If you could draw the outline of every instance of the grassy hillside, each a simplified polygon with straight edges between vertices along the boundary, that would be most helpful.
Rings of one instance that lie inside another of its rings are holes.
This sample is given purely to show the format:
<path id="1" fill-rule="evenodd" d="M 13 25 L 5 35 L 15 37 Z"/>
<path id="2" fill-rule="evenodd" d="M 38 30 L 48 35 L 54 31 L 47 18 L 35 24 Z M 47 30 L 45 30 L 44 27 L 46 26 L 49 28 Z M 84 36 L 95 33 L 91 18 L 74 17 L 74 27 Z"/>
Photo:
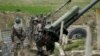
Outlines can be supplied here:
<path id="1" fill-rule="evenodd" d="M 49 6 L 20 6 L 8 5 L 0 5 L 0 11 L 2 12 L 6 11 L 15 12 L 18 10 L 22 11 L 21 12 L 34 14 L 45 13 L 46 13 L 52 10 L 51 8 L 53 7 Z"/>
<path id="2" fill-rule="evenodd" d="M 14 12 L 18 9 L 22 11 L 22 12 L 33 13 L 31 14 L 45 13 L 52 11 L 54 8 L 55 7 L 58 5 L 62 4 L 64 2 L 60 0 L 0 0 L 0 10 L 1 12 L 5 11 L 9 11 Z"/>
<path id="3" fill-rule="evenodd" d="M 22 11 L 23 12 L 34 14 L 45 13 L 46 13 L 56 10 L 56 8 L 58 8 L 68 0 L 0 0 L 0 12 L 8 11 L 12 12 L 16 12 L 17 9 L 18 11 L 18 9 Z M 72 0 L 72 3 L 68 6 L 65 8 L 69 9 L 69 7 L 71 7 L 75 5 L 76 5 L 82 8 L 92 0 Z"/>

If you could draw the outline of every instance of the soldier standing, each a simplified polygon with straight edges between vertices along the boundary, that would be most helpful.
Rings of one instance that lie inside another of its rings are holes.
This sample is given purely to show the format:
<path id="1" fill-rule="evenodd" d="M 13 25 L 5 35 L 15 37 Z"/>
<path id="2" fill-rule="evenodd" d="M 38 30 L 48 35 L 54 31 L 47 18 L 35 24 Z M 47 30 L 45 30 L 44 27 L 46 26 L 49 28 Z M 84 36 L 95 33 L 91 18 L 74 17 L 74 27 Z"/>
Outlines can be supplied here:
<path id="1" fill-rule="evenodd" d="M 12 42 L 14 42 L 14 36 L 16 36 L 20 41 L 24 41 L 24 37 L 23 33 L 24 31 L 22 22 L 20 18 L 18 17 L 17 17 L 14 24 L 12 28 L 12 33 L 11 38 L 12 36 Z"/>
<path id="2" fill-rule="evenodd" d="M 20 18 L 18 17 L 17 16 L 14 24 L 12 28 L 12 36 L 11 34 L 12 41 L 14 44 L 14 52 L 17 52 L 13 55 L 16 56 L 17 56 L 18 52 L 17 54 L 18 49 L 17 51 L 18 48 L 18 45 L 22 43 L 23 43 L 24 39 L 25 39 L 25 35 L 23 33 L 24 31 L 22 22 Z M 17 37 L 18 40 L 15 41 L 15 37 Z M 15 43 L 16 42 L 18 43 Z"/>
<path id="3" fill-rule="evenodd" d="M 34 18 L 34 24 L 33 29 L 34 39 L 36 44 L 37 50 L 38 48 L 38 53 L 36 54 L 41 55 L 42 53 L 41 40 L 41 33 L 42 27 L 41 23 L 37 17 Z"/>

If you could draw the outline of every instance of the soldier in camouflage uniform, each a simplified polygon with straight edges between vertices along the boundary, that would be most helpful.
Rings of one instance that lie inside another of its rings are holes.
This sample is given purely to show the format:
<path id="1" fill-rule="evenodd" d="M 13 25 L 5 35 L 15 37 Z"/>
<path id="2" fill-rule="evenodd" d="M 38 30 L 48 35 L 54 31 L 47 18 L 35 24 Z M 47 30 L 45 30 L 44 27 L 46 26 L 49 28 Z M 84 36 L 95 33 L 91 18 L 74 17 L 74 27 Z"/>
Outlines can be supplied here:
<path id="1" fill-rule="evenodd" d="M 14 47 L 14 52 L 17 52 L 13 55 L 16 56 L 17 56 L 18 52 L 17 54 L 18 49 L 17 51 L 19 44 L 22 44 L 25 38 L 25 35 L 23 34 L 24 32 L 23 25 L 21 19 L 18 17 L 17 16 L 14 24 L 12 28 L 12 32 L 11 36 Z M 18 40 L 15 39 L 16 36 Z"/>
<path id="2" fill-rule="evenodd" d="M 34 19 L 33 32 L 34 38 L 36 45 L 36 46 L 38 50 L 38 54 L 40 54 L 40 56 L 42 52 L 41 41 L 41 35 L 42 25 L 38 18 L 36 16 Z"/>

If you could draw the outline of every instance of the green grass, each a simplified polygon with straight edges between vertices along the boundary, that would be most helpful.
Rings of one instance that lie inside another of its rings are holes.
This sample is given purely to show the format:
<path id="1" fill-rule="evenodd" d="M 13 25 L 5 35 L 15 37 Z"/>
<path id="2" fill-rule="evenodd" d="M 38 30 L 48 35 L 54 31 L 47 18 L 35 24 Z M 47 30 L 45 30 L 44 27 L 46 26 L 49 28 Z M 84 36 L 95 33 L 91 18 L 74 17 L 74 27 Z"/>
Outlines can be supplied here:
<path id="1" fill-rule="evenodd" d="M 20 9 L 22 12 L 34 14 L 47 13 L 55 10 L 61 6 L 61 4 L 62 4 L 67 0 L 0 0 L 0 12 L 8 11 L 12 12 L 16 12 L 17 9 Z M 74 7 L 72 6 L 76 5 L 82 8 L 90 2 L 92 0 L 83 1 L 85 0 L 75 0 L 71 2 L 73 3 L 68 6 L 66 6 L 66 8 L 70 7 Z M 68 8 L 67 10 L 69 10 Z M 94 8 L 93 7 L 93 9 L 94 9 Z"/>
<path id="2" fill-rule="evenodd" d="M 84 39 L 79 39 L 77 40 L 71 44 L 65 45 L 64 49 L 65 51 L 78 50 L 83 50 L 84 48 L 84 43 L 85 43 Z"/>
<path id="3" fill-rule="evenodd" d="M 34 14 L 47 13 L 52 11 L 53 10 L 55 9 L 53 8 L 60 5 L 64 2 L 60 0 L 0 0 L 0 12 L 10 11 L 11 12 L 16 12 L 17 9 L 20 9 L 22 12 L 27 13 Z"/>
<path id="4" fill-rule="evenodd" d="M 7 11 L 12 12 L 16 12 L 18 9 L 22 11 L 21 12 L 29 13 L 34 14 L 47 13 L 51 11 L 52 10 L 52 6 L 19 6 L 7 5 L 0 5 L 0 11 L 3 12 Z"/>

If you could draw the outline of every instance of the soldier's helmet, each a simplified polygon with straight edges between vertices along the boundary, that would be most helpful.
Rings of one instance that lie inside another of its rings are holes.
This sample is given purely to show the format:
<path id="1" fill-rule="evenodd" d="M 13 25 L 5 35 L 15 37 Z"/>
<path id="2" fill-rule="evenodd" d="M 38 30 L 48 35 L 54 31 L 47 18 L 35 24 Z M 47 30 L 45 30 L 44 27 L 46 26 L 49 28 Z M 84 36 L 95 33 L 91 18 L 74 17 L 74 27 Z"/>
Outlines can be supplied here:
<path id="1" fill-rule="evenodd" d="M 39 21 L 38 17 L 35 17 L 33 20 L 33 22 L 38 22 Z"/>
<path id="2" fill-rule="evenodd" d="M 15 21 L 18 25 L 19 24 L 21 23 L 21 19 L 18 17 L 17 16 Z"/>
<path id="3" fill-rule="evenodd" d="M 38 21 L 38 18 L 36 17 L 32 20 L 37 21 Z"/>

